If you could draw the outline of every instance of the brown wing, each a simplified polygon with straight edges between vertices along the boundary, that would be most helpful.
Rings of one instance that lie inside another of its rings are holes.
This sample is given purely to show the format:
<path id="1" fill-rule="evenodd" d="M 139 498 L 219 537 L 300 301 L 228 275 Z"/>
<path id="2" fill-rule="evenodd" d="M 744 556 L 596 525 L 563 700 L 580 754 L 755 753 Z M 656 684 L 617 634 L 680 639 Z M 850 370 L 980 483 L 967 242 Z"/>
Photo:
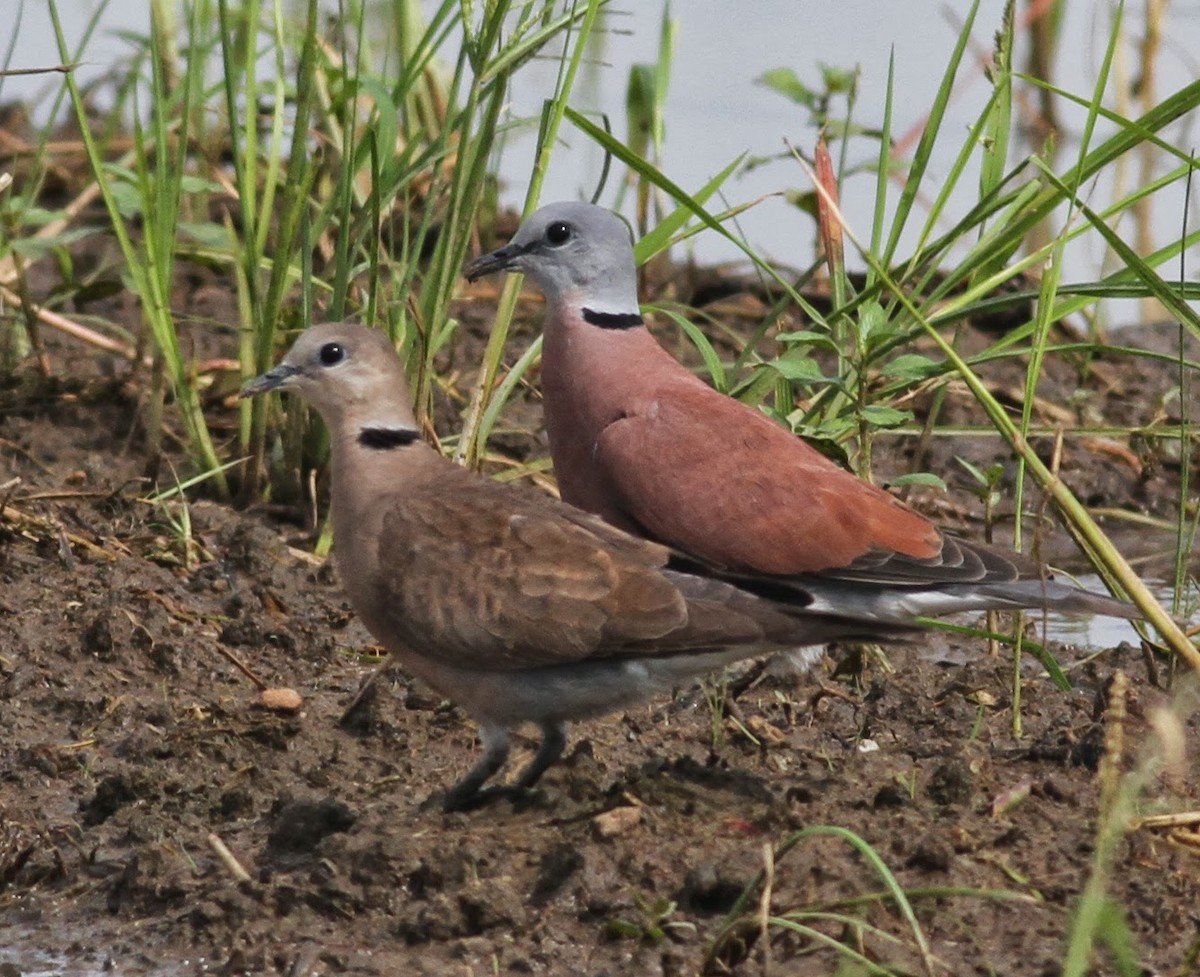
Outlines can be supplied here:
<path id="1" fill-rule="evenodd" d="M 663 547 L 626 537 L 607 526 L 590 526 L 591 517 L 575 513 L 550 498 L 518 492 L 463 472 L 464 478 L 442 479 L 435 489 L 392 498 L 382 519 L 372 605 L 381 610 L 384 627 L 413 649 L 461 667 L 524 668 L 624 653 L 640 642 L 651 642 L 681 628 L 688 618 L 684 598 L 658 567 L 667 560 Z"/>
<path id="2" fill-rule="evenodd" d="M 858 479 L 758 412 L 699 385 L 680 383 L 661 388 L 602 431 L 596 442 L 595 463 L 628 516 L 651 537 L 721 567 L 736 571 L 791 575 L 852 566 L 861 559 L 874 562 L 893 554 L 910 561 L 938 561 L 942 546 L 942 536 L 930 522 L 882 490 Z"/>

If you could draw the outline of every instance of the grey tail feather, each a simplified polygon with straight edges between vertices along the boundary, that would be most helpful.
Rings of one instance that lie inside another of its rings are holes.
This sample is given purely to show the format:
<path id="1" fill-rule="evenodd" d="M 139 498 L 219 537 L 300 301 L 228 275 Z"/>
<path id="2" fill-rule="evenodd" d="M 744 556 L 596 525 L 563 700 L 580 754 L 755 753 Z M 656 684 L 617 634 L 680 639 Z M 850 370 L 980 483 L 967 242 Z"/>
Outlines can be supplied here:
<path id="1" fill-rule="evenodd" d="M 980 606 L 1002 606 L 1007 603 L 1014 607 L 1044 608 L 1070 614 L 1096 614 L 1132 620 L 1142 619 L 1142 613 L 1134 604 L 1102 594 L 1053 581 L 1033 580 L 1022 580 L 994 585 L 975 585 L 974 591 L 983 601 L 993 597 L 998 603 Z"/>
<path id="2" fill-rule="evenodd" d="M 815 574 L 786 577 L 757 576 L 719 570 L 674 550 L 667 568 L 671 571 L 719 580 L 756 595 L 803 610 L 810 614 L 912 627 L 914 616 L 933 616 L 964 611 L 996 609 L 1045 608 L 1069 614 L 1096 614 L 1132 620 L 1144 617 L 1134 604 L 1074 586 L 1030 576 L 1015 580 L 975 581 L 960 583 L 923 584 L 830 578 Z"/>
<path id="3" fill-rule="evenodd" d="M 1100 594 L 1056 582 L 1029 579 L 991 584 L 979 583 L 943 586 L 938 588 L 882 589 L 843 583 L 828 585 L 807 584 L 807 589 L 814 599 L 807 609 L 811 612 L 821 612 L 863 617 L 880 621 L 911 621 L 914 616 L 935 616 L 960 612 L 986 610 L 1047 609 L 1070 614 L 1098 614 L 1127 619 L 1140 619 L 1142 615 L 1135 605 Z"/>

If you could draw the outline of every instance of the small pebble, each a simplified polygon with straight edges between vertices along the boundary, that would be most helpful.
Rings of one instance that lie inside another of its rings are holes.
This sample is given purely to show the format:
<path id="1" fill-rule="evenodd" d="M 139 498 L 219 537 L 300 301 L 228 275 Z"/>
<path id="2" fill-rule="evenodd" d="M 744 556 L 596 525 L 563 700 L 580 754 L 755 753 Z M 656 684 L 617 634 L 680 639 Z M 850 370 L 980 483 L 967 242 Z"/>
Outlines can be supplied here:
<path id="1" fill-rule="evenodd" d="M 640 822 L 642 815 L 641 809 L 634 806 L 623 806 L 602 813 L 593 818 L 592 823 L 594 833 L 599 840 L 607 840 L 623 834 Z"/>
<path id="2" fill-rule="evenodd" d="M 748 717 L 746 725 L 750 732 L 763 746 L 768 747 L 784 745 L 788 742 L 787 734 L 759 715 L 752 715 Z"/>
<path id="3" fill-rule="evenodd" d="M 269 710 L 280 712 L 296 712 L 302 707 L 303 701 L 299 693 L 290 688 L 268 688 L 262 690 L 259 697 L 259 704 Z"/>

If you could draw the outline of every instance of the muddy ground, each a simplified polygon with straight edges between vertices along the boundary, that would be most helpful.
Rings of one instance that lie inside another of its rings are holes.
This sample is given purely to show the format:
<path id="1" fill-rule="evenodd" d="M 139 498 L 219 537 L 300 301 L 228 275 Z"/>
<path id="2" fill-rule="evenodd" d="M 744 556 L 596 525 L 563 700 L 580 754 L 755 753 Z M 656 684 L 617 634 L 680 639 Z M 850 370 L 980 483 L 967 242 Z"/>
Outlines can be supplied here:
<path id="1" fill-rule="evenodd" d="M 1124 733 L 1123 768 L 1153 748 L 1168 705 L 1190 741 L 1198 725 L 1166 658 L 1129 642 L 1113 648 L 1053 648 L 1074 682 L 1064 693 L 1028 658 L 1021 685 L 1022 736 L 1013 735 L 1012 660 L 976 640 L 937 635 L 879 658 L 836 649 L 807 677 L 776 668 L 734 674 L 723 712 L 713 690 L 683 689 L 672 699 L 574 727 L 568 755 L 528 798 L 448 816 L 428 801 L 469 766 L 478 744 L 464 714 L 396 671 L 361 722 L 341 729 L 337 718 L 376 660 L 329 567 L 313 559 L 302 519 L 198 499 L 189 508 L 194 547 L 187 555 L 168 522 L 181 512 L 145 502 L 139 386 L 123 368 L 46 329 L 50 379 L 27 360 L 2 384 L 0 463 L 6 503 L 0 528 L 0 976 L 38 974 L 667 975 L 868 973 L 819 941 L 832 939 L 895 973 L 1057 975 L 1074 909 L 1093 868 L 1106 737 Z M 1127 917 L 1143 974 L 1194 974 L 1200 945 L 1200 852 L 1159 830 L 1139 828 L 1117 845 L 1111 892 Z M 1038 417 L 1126 425 L 1179 415 L 1171 368 L 1116 359 L 1051 362 Z M 1061 472 L 1091 506 L 1170 518 L 1181 470 L 1169 444 L 1070 439 Z M 956 453 L 978 463 L 1002 457 L 995 441 L 936 438 L 919 462 L 952 482 L 951 495 L 919 491 L 911 501 L 964 532 L 983 531 Z M 926 960 L 897 908 L 872 863 L 841 837 L 817 833 L 774 860 L 768 894 L 753 887 L 746 920 L 718 941 L 742 892 L 754 882 L 774 844 L 815 826 L 840 826 L 868 843 L 909 893 L 929 949 Z M 208 356 L 235 349 L 233 296 L 204 271 L 184 273 L 176 302 Z M 1150 778 L 1143 806 L 1148 812 L 1200 809 L 1194 754 Z M 876 451 L 881 472 L 908 470 L 916 446 L 884 437 Z M 87 313 L 136 323 L 132 300 L 119 292 L 92 301 Z M 1169 538 L 1142 528 L 1121 535 L 1137 555 L 1165 553 Z M 490 314 L 482 291 L 461 306 L 465 327 L 481 337 Z M 263 707 L 260 687 L 294 689 L 303 700 L 298 712 Z M 764 904 L 774 916 L 810 911 L 815 936 L 761 921 Z M 1042 551 L 1063 562 L 1074 549 L 1061 532 L 1045 529 Z M 1169 349 L 1175 332 L 1167 327 L 1122 338 Z M 1019 366 L 992 367 L 995 388 L 1018 390 Z M 944 419 L 965 420 L 969 399 L 952 392 Z M 33 294 L 53 295 L 54 272 L 43 269 Z M 234 412 L 214 397 L 213 416 L 232 426 Z M 1099 954 L 1092 973 L 1118 973 L 1111 957 Z M 529 397 L 522 422 L 536 425 L 537 401 Z M 1128 678 L 1128 696 L 1111 694 L 1118 673 Z"/>

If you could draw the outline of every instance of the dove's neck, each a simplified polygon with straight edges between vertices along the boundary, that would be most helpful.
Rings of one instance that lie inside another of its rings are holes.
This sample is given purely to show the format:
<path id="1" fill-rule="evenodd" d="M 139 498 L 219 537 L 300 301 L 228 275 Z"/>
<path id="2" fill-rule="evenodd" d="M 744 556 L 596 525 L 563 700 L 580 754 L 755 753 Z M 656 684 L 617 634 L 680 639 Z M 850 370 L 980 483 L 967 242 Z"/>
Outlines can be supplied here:
<path id="1" fill-rule="evenodd" d="M 382 528 L 376 524 L 385 508 L 436 474 L 436 465 L 443 460 L 438 452 L 425 442 L 414 424 L 393 419 L 374 419 L 365 423 L 349 425 L 334 433 L 332 465 L 332 505 L 335 536 L 341 549 L 350 540 L 373 539 Z"/>
<path id="2" fill-rule="evenodd" d="M 627 530 L 637 530 L 620 512 L 615 500 L 620 491 L 610 484 L 598 458 L 600 438 L 607 428 L 627 417 L 653 415 L 665 386 L 699 382 L 664 350 L 636 316 L 636 304 L 631 313 L 613 309 L 603 312 L 577 301 L 572 307 L 549 308 L 545 328 L 541 375 L 546 425 L 559 489 L 565 501 L 594 513 Z"/>

